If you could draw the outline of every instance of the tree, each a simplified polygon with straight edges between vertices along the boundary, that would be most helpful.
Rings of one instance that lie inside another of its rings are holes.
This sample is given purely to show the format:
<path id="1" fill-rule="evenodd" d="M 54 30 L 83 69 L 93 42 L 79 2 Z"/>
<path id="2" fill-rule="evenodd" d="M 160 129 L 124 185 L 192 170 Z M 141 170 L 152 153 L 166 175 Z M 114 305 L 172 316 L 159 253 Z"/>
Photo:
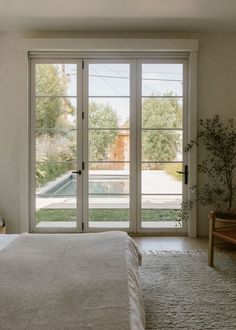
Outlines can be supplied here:
<path id="1" fill-rule="evenodd" d="M 198 201 L 203 205 L 210 205 L 217 214 L 217 217 L 228 219 L 235 219 L 236 195 L 236 186 L 235 182 L 236 166 L 236 131 L 233 117 L 230 119 L 224 119 L 217 114 L 210 118 L 203 119 L 199 119 L 200 129 L 196 140 L 191 140 L 185 148 L 185 152 L 189 152 L 194 145 L 198 146 L 200 145 L 204 148 L 205 156 L 198 165 L 198 172 L 203 175 L 201 184 L 190 187 L 192 195 L 185 203 L 182 203 L 182 213 L 179 218 L 185 221 L 189 219 L 189 213 L 194 203 Z"/>
<path id="2" fill-rule="evenodd" d="M 204 184 L 198 187 L 195 187 L 197 192 L 197 199 L 204 205 L 213 205 L 215 211 L 220 212 L 229 212 L 235 208 L 236 198 L 235 172 L 236 166 L 236 132 L 233 118 L 226 121 L 222 119 L 219 115 L 216 115 L 211 118 L 200 119 L 200 133 L 199 131 L 197 142 L 193 141 L 187 146 L 186 151 L 187 151 L 192 147 L 194 143 L 201 144 L 205 147 L 206 155 L 207 155 L 198 166 L 198 171 L 204 175 Z"/>
<path id="3" fill-rule="evenodd" d="M 41 130 L 48 130 L 48 135 L 54 135 L 55 133 L 53 129 L 57 126 L 57 123 L 59 123 L 59 128 L 68 127 L 68 123 L 64 115 L 65 112 L 69 113 L 74 114 L 75 110 L 68 99 L 59 98 L 58 96 L 66 95 L 68 82 L 68 78 L 62 70 L 59 70 L 58 66 L 54 64 L 37 64 L 36 69 L 36 96 L 42 96 L 36 99 L 36 123 L 37 135 L 41 135 L 45 133 Z"/>
<path id="4" fill-rule="evenodd" d="M 69 98 L 61 98 L 66 95 L 69 81 L 63 68 L 55 64 L 36 64 L 35 81 L 36 107 L 36 132 L 37 136 L 36 141 L 36 172 L 37 186 L 49 181 L 69 170 L 73 169 L 72 160 L 73 162 L 75 153 L 76 135 L 71 130 L 73 124 L 73 119 L 69 121 L 68 117 L 75 114 L 75 109 L 71 103 Z M 53 163 L 52 161 L 57 161 Z"/>
<path id="5" fill-rule="evenodd" d="M 175 98 L 150 98 L 144 100 L 142 110 L 142 127 L 145 128 L 182 128 L 182 110 L 181 106 Z M 180 146 L 181 141 L 181 137 L 178 131 L 171 130 L 144 130 L 142 136 L 142 145 L 143 159 L 146 160 L 154 161 L 158 160 L 171 161 L 175 160 Z"/>
<path id="6" fill-rule="evenodd" d="M 118 128 L 118 118 L 116 112 L 109 105 L 99 104 L 95 102 L 91 102 L 89 108 L 89 127 L 94 129 L 89 131 L 89 159 L 97 161 L 107 159 L 109 155 L 109 148 L 115 141 L 118 134 L 118 130 L 99 130 L 106 128 Z M 98 128 L 98 130 L 95 129 Z"/>

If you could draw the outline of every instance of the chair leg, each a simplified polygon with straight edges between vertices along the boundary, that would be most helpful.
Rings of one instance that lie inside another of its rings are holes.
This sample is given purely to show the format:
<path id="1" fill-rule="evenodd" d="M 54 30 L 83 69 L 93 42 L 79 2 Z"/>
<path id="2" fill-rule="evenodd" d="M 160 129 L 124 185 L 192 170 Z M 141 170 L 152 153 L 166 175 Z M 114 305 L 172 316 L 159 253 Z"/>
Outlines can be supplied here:
<path id="1" fill-rule="evenodd" d="M 213 267 L 214 253 L 214 237 L 213 235 L 209 235 L 209 241 L 208 245 L 209 243 L 208 250 L 208 265 L 211 267 Z"/>
<path id="2" fill-rule="evenodd" d="M 211 267 L 213 267 L 214 253 L 214 242 L 215 238 L 213 234 L 213 230 L 215 229 L 215 214 L 214 212 L 210 212 L 209 217 L 209 234 L 208 251 L 208 265 Z"/>

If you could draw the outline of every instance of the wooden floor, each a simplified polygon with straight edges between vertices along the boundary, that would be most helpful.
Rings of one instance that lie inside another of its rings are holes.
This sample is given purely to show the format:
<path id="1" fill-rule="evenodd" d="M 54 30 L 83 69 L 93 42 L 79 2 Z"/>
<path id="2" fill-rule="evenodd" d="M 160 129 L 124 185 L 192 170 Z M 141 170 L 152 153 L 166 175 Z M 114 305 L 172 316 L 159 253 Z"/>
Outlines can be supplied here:
<path id="1" fill-rule="evenodd" d="M 141 252 L 172 250 L 183 252 L 187 250 L 208 250 L 208 238 L 200 238 L 194 239 L 183 236 L 132 236 L 138 246 Z M 0 250 L 3 248 L 19 235 L 0 235 Z M 226 253 L 236 261 L 236 250 L 232 251 L 220 250 Z"/>
<path id="2" fill-rule="evenodd" d="M 133 238 L 141 251 L 146 252 L 152 251 L 173 250 L 183 252 L 187 250 L 208 250 L 208 238 L 200 238 L 194 239 L 186 237 L 180 236 L 141 236 L 139 237 L 133 237 Z M 228 254 L 231 257 L 236 260 L 236 251 L 231 251 L 221 250 Z"/>

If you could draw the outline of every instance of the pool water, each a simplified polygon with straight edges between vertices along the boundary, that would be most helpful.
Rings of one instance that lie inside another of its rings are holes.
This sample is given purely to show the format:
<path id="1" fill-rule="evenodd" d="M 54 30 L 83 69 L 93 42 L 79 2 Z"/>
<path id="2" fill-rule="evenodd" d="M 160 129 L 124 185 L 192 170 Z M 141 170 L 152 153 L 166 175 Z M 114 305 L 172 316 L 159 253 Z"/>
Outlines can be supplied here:
<path id="1" fill-rule="evenodd" d="M 114 178 L 114 176 L 110 177 L 106 176 L 102 177 L 103 176 L 96 176 L 90 177 L 89 184 L 89 194 L 98 195 L 99 198 L 99 194 L 129 194 L 129 185 L 128 176 L 122 175 L 123 176 L 118 176 Z M 46 197 L 50 195 L 61 197 L 74 196 L 76 195 L 76 180 L 72 175 L 70 177 L 59 183 L 42 194 L 40 195 Z"/>

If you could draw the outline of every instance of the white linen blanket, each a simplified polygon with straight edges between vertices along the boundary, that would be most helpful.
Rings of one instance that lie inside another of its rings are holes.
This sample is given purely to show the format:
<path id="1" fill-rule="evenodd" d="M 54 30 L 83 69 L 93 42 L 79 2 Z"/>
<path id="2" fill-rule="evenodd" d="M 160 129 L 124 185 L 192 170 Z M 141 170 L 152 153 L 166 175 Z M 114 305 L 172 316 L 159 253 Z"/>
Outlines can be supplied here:
<path id="1" fill-rule="evenodd" d="M 109 232 L 93 234 L 31 234 L 21 235 L 12 243 L 0 252 L 0 329 L 8 330 L 33 329 L 57 330 L 61 329 L 98 330 L 144 330 L 143 319 L 142 301 L 137 273 L 138 261 L 138 252 L 133 242 L 126 233 L 118 232 Z"/>

